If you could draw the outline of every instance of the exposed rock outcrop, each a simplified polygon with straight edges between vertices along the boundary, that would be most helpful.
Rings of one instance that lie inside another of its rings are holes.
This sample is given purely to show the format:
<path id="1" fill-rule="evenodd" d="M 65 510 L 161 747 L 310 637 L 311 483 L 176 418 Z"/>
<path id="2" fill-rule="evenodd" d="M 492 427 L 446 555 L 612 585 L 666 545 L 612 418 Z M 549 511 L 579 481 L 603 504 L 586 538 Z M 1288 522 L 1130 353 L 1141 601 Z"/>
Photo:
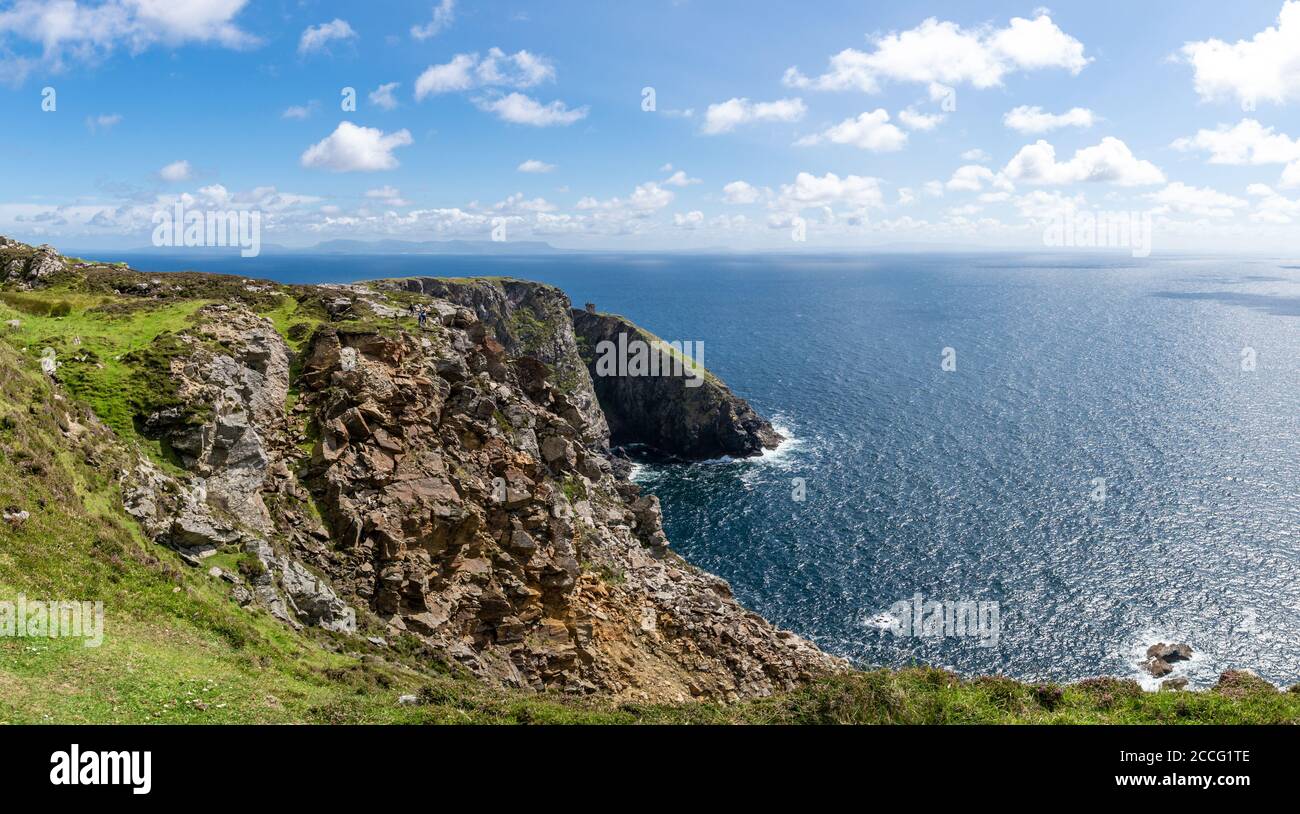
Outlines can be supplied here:
<path id="1" fill-rule="evenodd" d="M 477 315 L 464 307 L 445 312 L 438 333 L 386 335 L 327 327 L 316 333 L 303 365 L 299 409 L 313 419 L 321 440 L 303 476 L 324 509 L 339 547 L 318 563 L 344 592 L 360 598 L 392 628 L 416 633 L 478 674 L 504 684 L 659 699 L 752 697 L 766 695 L 842 665 L 795 635 L 781 632 L 736 603 L 724 581 L 691 568 L 668 552 L 656 499 L 614 476 L 601 448 L 585 439 L 599 437 L 530 357 L 512 359 Z"/>
<path id="2" fill-rule="evenodd" d="M 556 406 L 565 412 L 571 410 L 577 413 L 584 428 L 584 441 L 602 446 L 608 446 L 609 431 L 605 415 L 599 403 L 568 316 L 571 304 L 567 296 L 557 288 L 539 283 L 498 278 L 477 279 L 406 278 L 377 284 L 413 291 L 470 309 L 510 357 L 534 359 L 546 366 L 550 382 L 563 401 Z"/>
<path id="3" fill-rule="evenodd" d="M 574 337 L 567 297 L 553 288 L 514 281 L 451 283 L 418 281 L 296 290 L 295 295 L 326 304 L 298 359 L 271 323 L 238 299 L 201 308 L 185 330 L 159 336 L 147 354 L 127 360 L 160 372 L 161 406 L 136 416 L 139 431 L 159 440 L 173 467 L 141 457 L 121 475 L 126 507 L 151 537 L 227 584 L 235 602 L 259 605 L 288 625 L 418 636 L 430 647 L 494 684 L 658 701 L 698 698 L 726 700 L 767 696 L 847 665 L 797 636 L 777 629 L 737 603 L 725 581 L 691 567 L 669 550 L 657 499 L 624 478 L 609 457 L 608 427 Z M 135 297 L 179 296 L 175 287 L 137 287 L 115 269 L 113 289 Z M 205 564 L 216 553 L 239 561 L 238 573 Z M 421 330 L 406 316 L 414 303 L 431 315 Z"/>
<path id="4" fill-rule="evenodd" d="M 42 245 L 34 248 L 0 236 L 0 283 L 12 284 L 19 288 L 30 288 L 43 286 L 53 276 L 67 268 L 68 263 L 52 246 Z"/>
<path id="5" fill-rule="evenodd" d="M 705 371 L 688 364 L 662 340 L 620 316 L 598 313 L 591 307 L 570 311 L 597 398 L 609 422 L 612 444 L 644 444 L 663 454 L 689 459 L 706 459 L 724 456 L 748 457 L 776 447 L 783 438 L 742 399 L 734 395 L 724 383 Z M 639 370 L 635 354 L 647 355 Z"/>
<path id="6" fill-rule="evenodd" d="M 1172 672 L 1174 663 L 1191 659 L 1193 652 L 1191 647 L 1186 644 L 1169 644 L 1162 642 L 1149 647 L 1146 654 L 1147 658 L 1143 666 L 1152 675 L 1156 677 L 1162 677 Z"/>

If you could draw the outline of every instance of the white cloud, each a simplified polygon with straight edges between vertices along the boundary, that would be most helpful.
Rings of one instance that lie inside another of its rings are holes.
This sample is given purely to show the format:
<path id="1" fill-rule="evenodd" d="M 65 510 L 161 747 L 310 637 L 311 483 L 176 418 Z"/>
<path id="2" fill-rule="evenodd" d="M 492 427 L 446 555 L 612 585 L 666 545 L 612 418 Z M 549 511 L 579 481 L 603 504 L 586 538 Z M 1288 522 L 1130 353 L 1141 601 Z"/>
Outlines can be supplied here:
<path id="1" fill-rule="evenodd" d="M 556 207 L 545 199 L 538 197 L 529 200 L 521 191 L 509 196 L 504 200 L 493 205 L 492 209 L 499 214 L 518 214 L 549 212 L 555 211 Z"/>
<path id="2" fill-rule="evenodd" d="M 310 27 L 304 30 L 300 38 L 298 49 L 299 55 L 305 55 L 319 51 L 326 50 L 330 42 L 356 39 L 358 35 L 348 22 L 337 18 L 330 22 Z"/>
<path id="3" fill-rule="evenodd" d="M 776 207 L 789 211 L 796 211 L 812 207 L 825 207 L 841 204 L 857 209 L 883 206 L 883 198 L 878 178 L 849 175 L 842 178 L 833 172 L 820 177 L 804 172 L 799 172 L 793 184 L 782 185 Z"/>
<path id="4" fill-rule="evenodd" d="M 489 50 L 487 57 L 479 62 L 476 70 L 480 83 L 486 86 L 497 86 L 506 85 L 519 88 L 531 87 L 555 79 L 555 70 L 551 62 L 547 59 L 524 50 L 509 55 L 495 47 Z"/>
<path id="5" fill-rule="evenodd" d="M 1209 188 L 1198 188 L 1175 181 L 1158 192 L 1146 196 L 1160 205 L 1156 214 L 1176 213 L 1215 218 L 1231 217 L 1235 210 L 1248 206 L 1247 201 Z"/>
<path id="6" fill-rule="evenodd" d="M 963 152 L 960 156 L 963 160 L 977 162 L 986 162 L 991 161 L 992 157 L 987 152 L 982 149 L 974 148 Z"/>
<path id="7" fill-rule="evenodd" d="M 1148 161 L 1137 159 L 1123 141 L 1113 137 L 1105 137 L 1098 145 L 1078 150 L 1068 162 L 1057 162 L 1055 148 L 1044 139 L 1023 147 L 1004 168 L 1003 173 L 1008 179 L 1034 184 L 1063 185 L 1079 182 L 1102 182 L 1125 186 L 1150 185 L 1164 182 L 1164 175 L 1157 167 Z"/>
<path id="8" fill-rule="evenodd" d="M 398 103 L 394 95 L 394 91 L 400 86 L 400 82 L 391 82 L 380 85 L 368 94 L 368 98 L 370 103 L 385 110 L 391 110 L 397 107 Z"/>
<path id="9" fill-rule="evenodd" d="M 1247 189 L 1247 193 L 1257 199 L 1255 211 L 1251 213 L 1251 219 L 1257 222 L 1276 224 L 1288 224 L 1293 222 L 1293 218 L 1300 217 L 1300 200 L 1289 199 L 1276 192 L 1266 185 L 1262 184 L 1250 184 Z"/>
<path id="10" fill-rule="evenodd" d="M 880 90 L 882 80 L 920 82 L 950 86 L 967 83 L 979 88 L 999 86 L 1007 73 L 1060 67 L 1076 75 L 1088 64 L 1082 43 L 1065 33 L 1044 13 L 1033 19 L 1013 18 L 1005 29 L 986 27 L 964 29 L 956 23 L 929 18 L 915 28 L 874 38 L 874 51 L 846 49 L 831 57 L 828 72 L 814 78 L 805 77 L 796 67 L 788 68 L 782 80 L 787 86 L 825 90 L 856 90 L 874 93 Z"/>
<path id="11" fill-rule="evenodd" d="M 410 133 L 404 129 L 388 135 L 379 129 L 359 126 L 347 121 L 340 123 L 335 131 L 328 137 L 307 149 L 301 156 L 301 166 L 308 168 L 319 168 L 337 172 L 389 170 L 400 166 L 392 150 L 414 143 Z"/>
<path id="12" fill-rule="evenodd" d="M 119 46 L 136 53 L 158 44 L 174 48 L 191 42 L 212 43 L 235 49 L 255 46 L 260 40 L 240 29 L 233 21 L 247 4 L 247 0 L 109 0 L 93 5 L 67 0 L 16 0 L 0 13 L 0 35 L 9 34 L 39 46 L 40 54 L 36 57 L 18 57 L 8 60 L 7 68 L 20 70 L 12 79 L 19 82 L 38 65 L 56 73 L 65 70 L 69 58 L 83 62 L 92 62 L 104 58 Z"/>
<path id="13" fill-rule="evenodd" d="M 806 112 L 806 107 L 801 99 L 796 98 L 754 103 L 746 98 L 733 98 L 727 101 L 709 105 L 703 127 L 703 133 L 714 135 L 732 131 L 736 126 L 752 122 L 767 121 L 792 122 L 802 119 Z"/>
<path id="14" fill-rule="evenodd" d="M 1090 109 L 1075 107 L 1062 114 L 1053 114 L 1043 111 L 1041 107 L 1019 106 L 1005 114 L 1003 122 L 1009 128 L 1025 134 L 1038 134 L 1069 126 L 1085 128 L 1091 127 L 1095 122 L 1095 115 Z"/>
<path id="15" fill-rule="evenodd" d="M 542 161 L 534 159 L 528 159 L 523 162 L 517 167 L 517 171 L 525 173 L 548 173 L 553 171 L 556 167 L 555 165 L 546 163 Z"/>
<path id="16" fill-rule="evenodd" d="M 285 109 L 282 114 L 282 118 L 287 119 L 291 119 L 304 120 L 308 118 L 315 112 L 319 104 L 313 101 L 305 105 L 294 105 Z"/>
<path id="17" fill-rule="evenodd" d="M 760 199 L 760 191 L 745 181 L 738 180 L 728 183 L 723 187 L 724 199 L 728 204 L 753 204 Z"/>
<path id="18" fill-rule="evenodd" d="M 1221 125 L 1214 130 L 1200 129 L 1195 136 L 1179 138 L 1170 146 L 1181 151 L 1201 151 L 1209 153 L 1209 164 L 1248 165 L 1286 164 L 1279 183 L 1284 187 L 1300 186 L 1300 139 L 1293 139 L 1282 133 L 1275 132 L 1271 126 L 1266 127 L 1254 119 L 1244 119 L 1234 126 Z"/>
<path id="19" fill-rule="evenodd" d="M 1230 43 L 1217 39 L 1186 43 L 1181 50 L 1182 57 L 1193 67 L 1195 89 L 1202 99 L 1211 101 L 1229 99 L 1248 105 L 1266 101 L 1281 104 L 1300 99 L 1300 8 L 1298 0 L 1287 0 L 1282 7 L 1275 26 L 1268 27 L 1248 39 Z"/>
<path id="20" fill-rule="evenodd" d="M 673 217 L 675 227 L 693 230 L 699 228 L 704 225 L 705 218 L 703 212 L 698 210 L 694 210 L 687 213 L 676 213 Z"/>
<path id="21" fill-rule="evenodd" d="M 674 193 L 661 187 L 655 182 L 647 182 L 637 186 L 627 200 L 617 197 L 602 201 L 589 197 L 582 198 L 577 205 L 578 210 L 630 211 L 643 214 L 667 207 L 674 199 Z"/>
<path id="22" fill-rule="evenodd" d="M 178 160 L 167 165 L 161 168 L 158 175 L 165 181 L 170 182 L 180 182 L 190 180 L 192 176 L 192 171 L 190 163 L 186 160 Z"/>
<path id="23" fill-rule="evenodd" d="M 701 183 L 701 179 L 690 177 L 682 170 L 677 170 L 668 178 L 660 182 L 667 186 L 685 187 L 687 186 Z"/>
<path id="24" fill-rule="evenodd" d="M 821 133 L 803 137 L 795 143 L 801 146 L 813 145 L 826 141 L 839 144 L 846 144 L 874 152 L 888 152 L 900 150 L 907 144 L 908 135 L 889 122 L 890 117 L 886 110 L 879 108 L 874 111 L 861 113 L 856 119 L 848 119 L 836 125 L 831 126 Z"/>
<path id="25" fill-rule="evenodd" d="M 985 166 L 972 164 L 959 167 L 946 184 L 947 190 L 977 192 L 983 189 L 985 183 L 992 183 L 996 177 L 995 173 Z"/>
<path id="26" fill-rule="evenodd" d="M 898 117 L 899 122 L 911 130 L 926 131 L 932 130 L 946 118 L 945 114 L 938 113 L 932 114 L 921 113 L 910 107 L 899 112 Z"/>
<path id="27" fill-rule="evenodd" d="M 475 100 L 480 109 L 494 113 L 504 121 L 538 127 L 557 126 L 567 126 L 586 117 L 588 113 L 588 107 L 569 109 L 564 102 L 557 100 L 545 105 L 526 95 L 515 92 L 499 98 L 483 98 Z"/>
<path id="28" fill-rule="evenodd" d="M 450 26 L 454 18 L 455 0 L 441 0 L 433 9 L 432 18 L 428 24 L 412 26 L 410 33 L 415 39 L 420 40 L 431 38 Z"/>
<path id="29" fill-rule="evenodd" d="M 86 125 L 88 130 L 92 133 L 102 130 L 106 131 L 111 129 L 121 122 L 124 117 L 120 114 L 115 113 L 111 114 L 100 114 L 96 116 L 91 116 L 86 118 Z"/>
<path id="30" fill-rule="evenodd" d="M 1244 119 L 1234 126 L 1221 125 L 1214 130 L 1201 129 L 1194 136 L 1177 139 L 1171 144 L 1174 148 L 1183 151 L 1204 151 L 1210 154 L 1208 161 L 1215 164 L 1242 165 L 1258 165 L 1276 163 L 1287 163 L 1300 158 L 1300 140 L 1294 140 L 1253 119 Z"/>
<path id="31" fill-rule="evenodd" d="M 1036 221 L 1051 220 L 1061 216 L 1067 212 L 1081 209 L 1086 206 L 1086 198 L 1082 193 L 1070 197 L 1058 191 L 1035 190 L 1027 194 L 1017 197 L 1014 202 L 1021 216 L 1029 220 Z"/>
<path id="32" fill-rule="evenodd" d="M 390 185 L 367 190 L 365 194 L 367 198 L 383 200 L 386 205 L 397 207 L 409 206 L 410 202 L 401 198 L 400 190 Z"/>
<path id="33" fill-rule="evenodd" d="M 528 88 L 556 78 L 555 68 L 548 59 L 523 50 L 510 55 L 494 46 L 483 59 L 476 53 L 455 55 L 450 62 L 428 67 L 417 79 L 415 87 L 416 100 L 421 100 L 428 95 L 469 90 L 478 87 L 499 87 Z"/>
<path id="34" fill-rule="evenodd" d="M 470 54 L 457 55 L 448 63 L 430 66 L 417 79 L 415 86 L 415 99 L 420 100 L 429 95 L 467 90 L 475 86 L 475 79 L 471 71 L 477 63 L 477 56 Z"/>

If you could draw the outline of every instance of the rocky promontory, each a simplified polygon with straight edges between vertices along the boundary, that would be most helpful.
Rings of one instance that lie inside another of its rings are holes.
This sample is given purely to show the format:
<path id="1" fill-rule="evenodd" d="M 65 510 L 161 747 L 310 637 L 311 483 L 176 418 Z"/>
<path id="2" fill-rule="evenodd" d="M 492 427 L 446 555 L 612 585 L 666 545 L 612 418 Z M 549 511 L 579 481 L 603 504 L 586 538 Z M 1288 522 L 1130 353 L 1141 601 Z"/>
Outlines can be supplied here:
<path id="1" fill-rule="evenodd" d="M 124 506 L 151 539 L 214 574 L 237 605 L 266 611 L 291 627 L 320 627 L 342 637 L 415 638 L 442 663 L 459 665 L 491 684 L 651 701 L 736 700 L 787 691 L 845 664 L 740 606 L 724 580 L 693 567 L 670 550 L 657 499 L 628 480 L 610 456 L 611 426 L 687 455 L 752 454 L 775 435 L 716 379 L 686 394 L 674 387 L 634 397 L 592 381 L 567 297 L 556 288 L 522 281 L 413 279 L 344 285 L 297 286 L 203 274 L 139 274 L 123 267 L 68 260 L 8 241 L 10 276 L 25 290 L 5 301 L 45 315 L 47 299 L 99 303 L 77 313 L 78 336 L 51 336 L 59 321 L 41 316 L 52 384 L 100 409 L 134 463 L 119 473 Z M 57 287 L 31 269 L 58 266 Z M 155 331 L 132 349 L 117 344 L 146 330 Z M 680 449 L 666 445 L 674 435 L 688 440 Z"/>
<path id="2" fill-rule="evenodd" d="M 777 447 L 783 438 L 741 398 L 734 395 L 728 387 L 681 350 L 620 316 L 600 313 L 593 307 L 571 311 L 573 324 L 595 392 L 609 424 L 612 444 L 642 444 L 661 454 L 687 459 L 752 456 Z M 647 356 L 646 371 L 628 370 L 628 347 Z M 620 357 L 621 365 L 602 363 L 613 356 Z"/>

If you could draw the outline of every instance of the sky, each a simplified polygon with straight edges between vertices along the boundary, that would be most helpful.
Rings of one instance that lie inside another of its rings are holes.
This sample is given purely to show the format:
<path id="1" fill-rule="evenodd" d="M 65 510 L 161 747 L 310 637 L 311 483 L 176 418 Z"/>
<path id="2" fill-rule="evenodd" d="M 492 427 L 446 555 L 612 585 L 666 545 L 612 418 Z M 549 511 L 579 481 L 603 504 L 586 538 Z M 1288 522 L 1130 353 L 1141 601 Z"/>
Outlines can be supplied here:
<path id="1" fill-rule="evenodd" d="M 1149 218 L 1152 251 L 1290 252 L 1300 232 L 1300 0 L 1145 3 L 1096 0 L 1041 7 L 1016 3 L 727 0 L 330 2 L 325 0 L 0 0 L 0 235 L 65 247 L 147 247 L 161 210 L 260 212 L 264 242 L 300 247 L 331 239 L 536 240 L 574 249 L 837 250 L 886 246 L 1052 247 L 1052 227 Z"/>

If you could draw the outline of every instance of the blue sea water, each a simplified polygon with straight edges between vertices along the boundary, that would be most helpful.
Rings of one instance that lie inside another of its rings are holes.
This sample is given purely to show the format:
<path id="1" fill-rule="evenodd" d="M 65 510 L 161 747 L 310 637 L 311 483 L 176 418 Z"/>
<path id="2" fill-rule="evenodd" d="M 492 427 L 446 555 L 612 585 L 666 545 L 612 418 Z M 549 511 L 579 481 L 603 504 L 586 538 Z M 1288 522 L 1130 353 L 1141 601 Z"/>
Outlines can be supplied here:
<path id="1" fill-rule="evenodd" d="M 1159 641 L 1188 642 L 1198 654 L 1176 672 L 1204 685 L 1226 667 L 1248 667 L 1278 684 L 1300 681 L 1300 267 L 1285 260 L 988 254 L 837 256 L 582 255 L 523 257 L 263 257 L 252 260 L 117 256 L 144 270 L 198 268 L 298 282 L 327 282 L 402 275 L 509 275 L 557 284 L 575 301 L 625 315 L 668 340 L 703 340 L 706 365 L 791 437 L 779 450 L 760 459 L 643 467 L 638 479 L 662 498 L 668 537 L 688 560 L 729 580 L 741 600 L 766 617 L 864 665 L 938 664 L 967 674 L 1000 673 L 1027 679 L 1069 680 L 1100 674 L 1135 676 L 1146 645 Z M 926 600 L 998 602 L 1001 630 L 995 646 L 970 638 L 899 637 L 881 628 L 882 611 L 919 593 Z M 955 351 L 956 370 L 942 369 L 944 348 Z M 1255 370 L 1242 370 L 1247 347 L 1255 353 Z M 806 495 L 795 500 L 795 479 L 802 479 Z"/>

